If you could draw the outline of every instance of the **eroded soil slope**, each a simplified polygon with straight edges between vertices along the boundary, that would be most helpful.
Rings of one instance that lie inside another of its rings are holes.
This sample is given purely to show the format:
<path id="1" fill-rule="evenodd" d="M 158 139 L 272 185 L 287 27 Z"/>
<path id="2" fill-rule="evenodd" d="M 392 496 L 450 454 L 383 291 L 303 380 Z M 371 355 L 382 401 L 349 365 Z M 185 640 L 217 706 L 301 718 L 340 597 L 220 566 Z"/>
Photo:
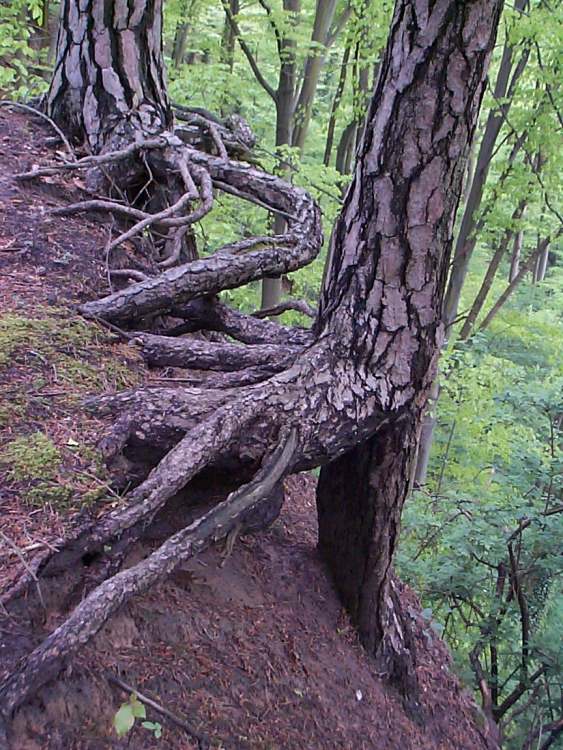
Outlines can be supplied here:
<path id="1" fill-rule="evenodd" d="M 169 579 L 120 611 L 61 676 L 18 713 L 11 727 L 10 744 L 16 750 L 93 750 L 109 748 L 191 748 L 199 745 L 189 734 L 149 707 L 147 717 L 163 725 L 160 740 L 138 723 L 125 739 L 116 738 L 112 718 L 127 695 L 107 679 L 115 674 L 181 717 L 213 747 L 280 750 L 310 748 L 438 750 L 486 748 L 476 708 L 451 672 L 446 649 L 423 619 L 414 594 L 403 591 L 417 625 L 424 721 L 416 722 L 407 717 L 397 694 L 385 687 L 357 640 L 334 594 L 316 550 L 315 477 L 302 475 L 288 479 L 283 514 L 267 533 L 240 538 L 225 565 L 217 548 L 182 567 Z M 95 448 L 105 426 L 88 415 L 80 405 L 86 396 L 174 375 L 146 370 L 133 349 L 113 334 L 75 315 L 75 304 L 108 290 L 103 251 L 109 225 L 108 217 L 53 218 L 47 210 L 85 194 L 80 178 L 57 178 L 25 186 L 14 181 L 13 175 L 53 156 L 49 128 L 21 114 L 0 110 L 0 453 L 1 488 L 0 585 L 6 591 L 32 561 L 86 515 L 98 515 L 119 500 Z M 35 589 L 13 614 L 0 613 L 0 677 L 62 620 L 89 587 L 88 567 L 40 584 L 45 611 Z M 125 564 L 133 564 L 187 519 L 181 499 L 162 514 Z M 215 479 L 204 479 L 207 502 Z M 203 492 L 201 480 L 192 493 Z"/>

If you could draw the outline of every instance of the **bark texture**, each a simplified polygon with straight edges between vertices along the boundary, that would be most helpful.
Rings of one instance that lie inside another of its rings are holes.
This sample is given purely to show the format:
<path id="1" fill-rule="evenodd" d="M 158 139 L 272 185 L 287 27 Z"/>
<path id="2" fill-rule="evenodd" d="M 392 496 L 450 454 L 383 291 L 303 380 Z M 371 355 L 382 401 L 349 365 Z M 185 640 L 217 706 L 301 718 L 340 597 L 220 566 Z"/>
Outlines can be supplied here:
<path id="1" fill-rule="evenodd" d="M 389 573 L 403 502 L 408 492 L 421 417 L 427 399 L 443 337 L 440 313 L 448 268 L 454 219 L 461 191 L 465 166 L 476 122 L 502 3 L 471 2 L 467 3 L 435 2 L 430 12 L 427 2 L 397 3 L 390 38 L 382 64 L 354 174 L 341 215 L 335 227 L 316 329 L 317 336 L 331 335 L 338 356 L 352 361 L 371 376 L 369 395 L 387 422 L 370 442 L 322 470 L 318 493 L 319 541 L 335 581 L 369 650 L 375 651 L 403 692 L 412 694 L 412 660 L 404 630 L 399 626 L 390 638 L 381 637 L 389 621 Z"/>
<path id="2" fill-rule="evenodd" d="M 55 69 L 46 101 L 46 111 L 55 121 L 64 126 L 67 133 L 80 140 L 85 138 L 93 152 L 101 151 L 110 139 L 112 147 L 131 139 L 135 132 L 152 133 L 171 126 L 172 120 L 164 75 L 164 65 L 162 49 L 162 0 L 134 0 L 110 3 L 105 0 L 90 0 L 87 10 L 74 0 L 62 0 Z"/>

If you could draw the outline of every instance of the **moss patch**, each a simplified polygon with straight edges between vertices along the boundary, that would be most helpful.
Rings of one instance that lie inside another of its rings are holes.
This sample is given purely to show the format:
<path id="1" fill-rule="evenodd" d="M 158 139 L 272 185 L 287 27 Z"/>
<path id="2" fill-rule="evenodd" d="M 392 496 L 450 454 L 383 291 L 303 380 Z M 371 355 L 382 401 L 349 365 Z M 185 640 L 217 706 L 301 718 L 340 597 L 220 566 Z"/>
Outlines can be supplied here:
<path id="1" fill-rule="evenodd" d="M 62 459 L 60 451 L 47 435 L 41 432 L 37 432 L 29 436 L 16 438 L 5 446 L 0 454 L 0 462 L 7 466 L 7 477 L 13 481 L 30 481 L 38 479 L 52 479 L 57 475 Z"/>

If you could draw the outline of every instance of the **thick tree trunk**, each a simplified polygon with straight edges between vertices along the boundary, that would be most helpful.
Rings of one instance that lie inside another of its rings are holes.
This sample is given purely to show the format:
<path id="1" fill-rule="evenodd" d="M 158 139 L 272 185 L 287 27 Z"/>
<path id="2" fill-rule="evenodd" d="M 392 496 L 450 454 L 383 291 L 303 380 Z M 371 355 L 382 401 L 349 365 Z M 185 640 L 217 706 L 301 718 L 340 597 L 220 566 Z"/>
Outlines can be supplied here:
<path id="1" fill-rule="evenodd" d="M 402 506 L 409 488 L 421 420 L 443 339 L 440 312 L 448 267 L 453 224 L 502 3 L 478 1 L 466 3 L 436 2 L 430 13 L 425 1 L 397 2 L 390 37 L 366 125 L 355 174 L 333 234 L 327 272 L 316 327 L 317 336 L 332 335 L 336 354 L 370 373 L 375 385 L 369 390 L 383 415 L 383 426 L 369 442 L 322 469 L 317 498 L 319 518 L 319 547 L 324 553 L 335 582 L 367 647 L 379 657 L 390 677 L 412 698 L 413 656 L 405 629 L 390 615 L 389 576 Z M 448 70 L 448 88 L 439 92 L 444 68 Z"/>
<path id="2" fill-rule="evenodd" d="M 81 12 L 76 0 L 62 0 L 55 69 L 46 101 L 46 112 L 71 136 L 81 140 L 85 137 L 92 151 L 98 152 L 107 147 L 114 148 L 133 139 L 135 133 L 151 134 L 170 127 L 173 121 L 167 95 L 162 48 L 162 0 L 133 0 L 128 3 L 108 3 L 103 0 L 92 0 L 89 13 Z"/>

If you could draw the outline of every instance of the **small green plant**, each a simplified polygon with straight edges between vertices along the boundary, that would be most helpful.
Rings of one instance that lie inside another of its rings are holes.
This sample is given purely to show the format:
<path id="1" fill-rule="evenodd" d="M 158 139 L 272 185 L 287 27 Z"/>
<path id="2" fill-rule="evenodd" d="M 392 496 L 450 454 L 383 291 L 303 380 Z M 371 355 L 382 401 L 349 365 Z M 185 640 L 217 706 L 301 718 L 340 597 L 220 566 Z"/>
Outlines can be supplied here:
<path id="1" fill-rule="evenodd" d="M 127 702 L 122 703 L 115 715 L 113 721 L 114 728 L 118 737 L 123 737 L 134 727 L 136 719 L 146 719 L 146 708 L 139 700 L 135 692 L 131 693 Z M 140 722 L 142 727 L 153 733 L 154 737 L 159 740 L 162 735 L 162 726 L 157 722 L 145 721 Z"/>

